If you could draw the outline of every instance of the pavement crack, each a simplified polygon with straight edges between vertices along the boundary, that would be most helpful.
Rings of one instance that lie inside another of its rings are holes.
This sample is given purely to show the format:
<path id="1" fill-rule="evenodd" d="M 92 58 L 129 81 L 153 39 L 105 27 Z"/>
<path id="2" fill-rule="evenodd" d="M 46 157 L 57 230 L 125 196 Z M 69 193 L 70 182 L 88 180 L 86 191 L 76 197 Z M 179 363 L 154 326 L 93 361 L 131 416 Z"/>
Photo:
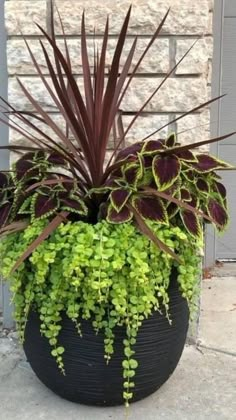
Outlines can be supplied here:
<path id="1" fill-rule="evenodd" d="M 214 347 L 208 346 L 201 344 L 200 343 L 197 347 L 198 350 L 201 351 L 200 349 L 205 349 L 213 351 L 219 353 L 234 357 L 236 357 L 236 353 L 220 349 Z"/>

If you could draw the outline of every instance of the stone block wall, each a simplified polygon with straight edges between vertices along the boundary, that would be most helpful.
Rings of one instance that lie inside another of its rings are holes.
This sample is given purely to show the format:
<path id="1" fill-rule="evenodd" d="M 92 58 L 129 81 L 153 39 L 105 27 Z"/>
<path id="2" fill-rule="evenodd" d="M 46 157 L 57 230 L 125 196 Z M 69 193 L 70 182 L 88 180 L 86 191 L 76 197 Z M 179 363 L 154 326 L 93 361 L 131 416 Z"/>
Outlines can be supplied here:
<path id="1" fill-rule="evenodd" d="M 182 113 L 187 111 L 208 99 L 210 95 L 212 50 L 212 26 L 213 0 L 200 0 L 193 2 L 189 0 L 132 0 L 133 8 L 129 31 L 126 53 L 135 36 L 139 36 L 138 40 L 136 58 L 140 55 L 155 29 L 160 22 L 169 7 L 171 7 L 170 13 L 159 37 L 154 44 L 139 70 L 122 105 L 124 127 L 128 124 L 133 114 L 143 103 L 163 78 L 198 37 L 199 40 L 186 58 L 163 86 L 134 126 L 128 136 L 128 142 L 136 141 L 149 133 L 171 121 Z M 30 105 L 24 97 L 15 77 L 19 76 L 34 95 L 57 120 L 62 119 L 48 96 L 35 72 L 22 38 L 22 32 L 26 37 L 36 54 L 42 70 L 46 75 L 47 71 L 42 55 L 38 39 L 39 31 L 35 22 L 50 31 L 50 13 L 49 0 L 5 0 L 5 19 L 8 38 L 7 49 L 9 80 L 9 99 L 18 109 L 31 110 Z M 108 63 L 111 58 L 117 36 L 123 19 L 131 0 L 57 0 L 57 5 L 64 23 L 75 73 L 77 77 L 79 86 L 81 82 L 80 37 L 80 22 L 82 11 L 86 9 L 87 30 L 91 35 L 91 39 L 88 43 L 89 49 L 93 52 L 93 31 L 95 26 L 98 46 L 101 42 L 101 34 L 103 33 L 106 16 L 110 14 L 110 30 L 112 35 L 109 40 L 108 51 Z M 205 110 L 186 117 L 162 130 L 160 134 L 165 135 L 168 131 L 177 130 L 179 142 L 192 142 L 207 139 L 209 135 L 210 120 L 209 109 Z M 10 135 L 10 143 L 25 143 L 25 139 L 11 130 Z M 59 40 L 61 37 L 60 26 L 57 19 L 56 24 L 56 32 Z"/>

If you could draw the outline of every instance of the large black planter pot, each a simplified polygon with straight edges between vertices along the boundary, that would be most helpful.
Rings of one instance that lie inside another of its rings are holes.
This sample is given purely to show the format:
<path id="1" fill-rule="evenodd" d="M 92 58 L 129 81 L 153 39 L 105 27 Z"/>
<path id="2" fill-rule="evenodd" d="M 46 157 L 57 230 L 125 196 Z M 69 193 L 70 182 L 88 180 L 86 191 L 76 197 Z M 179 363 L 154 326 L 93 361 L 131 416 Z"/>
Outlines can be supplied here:
<path id="1" fill-rule="evenodd" d="M 38 314 L 31 312 L 26 326 L 24 348 L 27 358 L 33 370 L 39 379 L 49 388 L 57 394 L 71 401 L 91 405 L 109 406 L 123 404 L 123 391 L 122 362 L 124 358 L 122 341 L 125 337 L 125 330 L 121 327 L 116 328 L 115 353 L 107 366 L 104 356 L 103 333 L 96 335 L 89 321 L 82 321 L 83 338 L 79 336 L 72 322 L 65 316 L 62 322 L 62 328 L 59 338 L 60 345 L 64 346 L 66 350 L 63 354 L 66 376 L 61 374 L 54 359 L 50 354 L 51 349 L 46 338 L 42 337 L 39 330 L 39 319 Z M 141 399 L 156 391 L 169 377 L 176 367 L 181 356 L 185 342 L 188 327 L 189 313 L 186 301 L 181 297 L 176 280 L 176 274 L 172 273 L 171 284 L 169 289 L 170 301 L 170 314 L 172 321 L 172 326 L 165 317 L 156 312 L 149 319 L 145 320 L 139 331 L 136 344 L 134 348 L 136 352 L 135 357 L 139 363 L 134 380 L 135 384 L 133 402 Z"/>

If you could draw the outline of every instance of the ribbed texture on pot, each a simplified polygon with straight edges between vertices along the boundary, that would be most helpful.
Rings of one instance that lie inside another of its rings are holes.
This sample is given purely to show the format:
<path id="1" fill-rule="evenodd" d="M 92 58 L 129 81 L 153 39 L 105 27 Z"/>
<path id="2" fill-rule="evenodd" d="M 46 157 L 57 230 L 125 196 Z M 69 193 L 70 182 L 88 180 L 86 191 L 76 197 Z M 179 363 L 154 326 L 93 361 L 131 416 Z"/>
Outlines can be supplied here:
<path id="1" fill-rule="evenodd" d="M 47 339 L 41 336 L 39 329 L 40 323 L 38 314 L 31 312 L 26 326 L 24 348 L 28 360 L 37 377 L 49 388 L 57 394 L 71 401 L 91 405 L 109 406 L 123 404 L 123 393 L 122 360 L 124 360 L 123 345 L 122 341 L 125 337 L 125 329 L 121 327 L 115 328 L 115 351 L 108 366 L 104 357 L 103 333 L 95 334 L 90 321 L 81 321 L 83 337 L 79 336 L 72 321 L 63 315 L 62 328 L 59 338 L 59 344 L 65 347 L 65 353 L 63 354 L 66 376 L 61 374 L 54 359 L 50 354 L 51 350 Z M 172 320 L 172 326 L 165 317 L 156 312 L 149 318 L 145 320 L 139 330 L 137 342 L 134 347 L 135 357 L 139 364 L 134 379 L 135 384 L 133 402 L 141 399 L 156 391 L 169 377 L 176 367 L 182 353 L 187 334 L 189 315 L 187 304 L 179 292 L 175 273 L 173 273 L 169 290 L 170 302 L 170 316 Z"/>

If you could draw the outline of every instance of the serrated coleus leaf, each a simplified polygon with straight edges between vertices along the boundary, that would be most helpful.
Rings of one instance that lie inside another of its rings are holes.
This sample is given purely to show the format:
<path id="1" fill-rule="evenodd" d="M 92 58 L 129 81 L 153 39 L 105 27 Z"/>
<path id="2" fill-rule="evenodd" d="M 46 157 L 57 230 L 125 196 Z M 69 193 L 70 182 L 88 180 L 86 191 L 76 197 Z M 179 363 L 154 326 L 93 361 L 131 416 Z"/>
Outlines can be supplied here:
<path id="1" fill-rule="evenodd" d="M 128 189 L 118 188 L 120 189 L 113 190 L 110 195 L 110 198 L 112 205 L 117 211 L 118 212 L 123 208 L 131 194 L 131 191 L 127 190 Z"/>
<path id="2" fill-rule="evenodd" d="M 7 187 L 9 183 L 8 176 L 5 174 L 1 172 L 0 173 L 0 189 Z"/>
<path id="3" fill-rule="evenodd" d="M 189 162 L 197 162 L 198 160 L 196 156 L 189 150 L 185 150 L 177 152 L 176 151 L 176 156 L 182 160 L 182 161 Z"/>
<path id="4" fill-rule="evenodd" d="M 127 206 L 124 206 L 119 212 L 110 205 L 108 209 L 107 216 L 106 218 L 108 222 L 116 224 L 123 223 L 127 222 L 131 220 L 133 216 L 133 213 L 131 212 Z"/>
<path id="5" fill-rule="evenodd" d="M 129 157 L 134 157 L 134 159 L 141 150 L 143 146 L 143 143 L 141 142 L 136 142 L 134 144 L 123 149 L 118 153 L 116 158 L 116 162 L 120 161 L 125 160 Z"/>
<path id="6" fill-rule="evenodd" d="M 153 221 L 157 221 L 160 223 L 168 224 L 167 213 L 165 207 L 163 203 L 159 198 L 142 195 L 143 196 L 137 196 L 132 199 L 132 204 L 138 212 L 142 218 Z"/>
<path id="7" fill-rule="evenodd" d="M 194 163 L 191 164 L 196 171 L 200 173 L 205 173 L 213 171 L 218 169 L 231 168 L 232 166 L 227 163 L 217 159 L 215 157 L 205 154 L 198 154 L 200 155 L 196 155 L 198 162 Z"/>
<path id="8" fill-rule="evenodd" d="M 200 191 L 207 194 L 209 193 L 209 187 L 208 183 L 205 179 L 201 178 L 199 178 L 196 183 L 196 186 L 198 189 Z"/>
<path id="9" fill-rule="evenodd" d="M 183 175 L 188 181 L 193 182 L 194 182 L 195 178 L 194 172 L 191 170 L 187 170 L 182 172 Z"/>
<path id="10" fill-rule="evenodd" d="M 48 156 L 47 160 L 48 162 L 54 165 L 64 165 L 66 164 L 66 160 L 64 158 L 60 153 L 53 152 Z"/>
<path id="11" fill-rule="evenodd" d="M 64 198 L 60 200 L 61 205 L 63 210 L 67 210 L 72 212 L 77 213 L 81 215 L 87 215 L 87 208 L 83 201 L 77 199 L 71 198 L 67 197 L 69 198 Z"/>
<path id="12" fill-rule="evenodd" d="M 168 137 L 165 143 L 168 148 L 173 148 L 175 146 L 176 142 L 176 135 L 175 133 L 171 133 Z"/>
<path id="13" fill-rule="evenodd" d="M 211 198 L 210 198 L 208 202 L 207 208 L 209 216 L 213 219 L 218 229 L 219 230 L 223 230 L 226 226 L 228 222 L 229 218 L 228 217 L 227 211 L 224 206 L 215 199 Z"/>
<path id="14" fill-rule="evenodd" d="M 223 200 L 226 198 L 226 189 L 224 185 L 222 183 L 215 181 L 212 186 L 213 187 L 213 191 L 218 192 Z"/>
<path id="15" fill-rule="evenodd" d="M 180 190 L 180 194 L 181 200 L 186 201 L 191 201 L 192 199 L 190 192 L 185 188 L 181 188 Z"/>
<path id="16" fill-rule="evenodd" d="M 57 198 L 53 196 L 48 196 L 37 193 L 36 197 L 34 201 L 34 216 L 37 218 L 44 217 L 42 216 L 46 217 L 51 214 L 58 209 L 58 207 L 59 203 Z"/>
<path id="17" fill-rule="evenodd" d="M 165 146 L 163 140 L 150 140 L 143 143 L 142 152 L 141 150 L 142 155 L 154 155 L 159 152 L 158 151 L 166 149 L 165 148 Z"/>
<path id="18" fill-rule="evenodd" d="M 136 186 L 137 183 L 140 178 L 142 178 L 143 173 L 143 169 L 142 166 L 135 164 L 128 164 L 124 170 L 124 177 L 127 183 L 131 186 Z"/>
<path id="19" fill-rule="evenodd" d="M 200 222 L 198 216 L 192 212 L 188 210 L 185 210 L 181 209 L 180 211 L 180 215 L 183 223 L 185 227 L 190 234 L 195 237 L 201 237 L 202 233 L 202 230 Z"/>
<path id="20" fill-rule="evenodd" d="M 10 213 L 12 205 L 13 204 L 9 202 L 5 202 L 0 208 L 0 228 L 4 227 L 4 226 L 8 220 Z"/>
<path id="21" fill-rule="evenodd" d="M 157 155 L 153 160 L 152 171 L 153 169 L 153 175 L 157 186 L 160 191 L 162 191 L 170 187 L 175 181 L 178 177 L 180 173 L 181 168 L 181 164 L 178 158 L 174 155 L 160 156 Z"/>
<path id="22" fill-rule="evenodd" d="M 178 212 L 179 211 L 179 207 L 174 203 L 169 203 L 167 207 L 167 212 L 169 220 L 170 219 L 174 217 Z"/>

